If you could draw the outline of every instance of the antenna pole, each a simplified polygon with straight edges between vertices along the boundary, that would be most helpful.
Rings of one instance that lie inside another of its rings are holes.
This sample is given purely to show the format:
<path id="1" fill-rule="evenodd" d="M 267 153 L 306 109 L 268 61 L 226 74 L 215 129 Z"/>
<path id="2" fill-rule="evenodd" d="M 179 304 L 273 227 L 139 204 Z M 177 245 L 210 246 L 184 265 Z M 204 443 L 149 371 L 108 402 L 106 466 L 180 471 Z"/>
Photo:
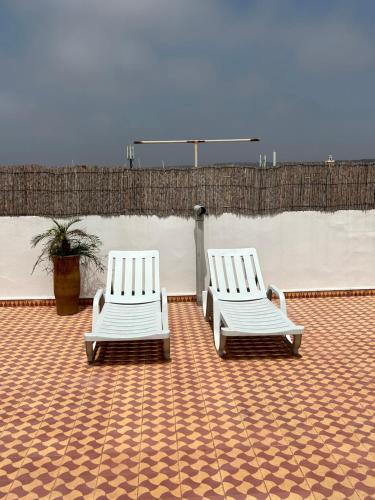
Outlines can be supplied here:
<path id="1" fill-rule="evenodd" d="M 129 166 L 131 170 L 133 166 L 134 156 L 134 147 L 132 144 L 128 144 L 126 150 L 127 154 L 127 158 L 129 161 Z"/>
<path id="2" fill-rule="evenodd" d="M 194 142 L 194 167 L 197 167 L 198 165 L 198 142 Z"/>

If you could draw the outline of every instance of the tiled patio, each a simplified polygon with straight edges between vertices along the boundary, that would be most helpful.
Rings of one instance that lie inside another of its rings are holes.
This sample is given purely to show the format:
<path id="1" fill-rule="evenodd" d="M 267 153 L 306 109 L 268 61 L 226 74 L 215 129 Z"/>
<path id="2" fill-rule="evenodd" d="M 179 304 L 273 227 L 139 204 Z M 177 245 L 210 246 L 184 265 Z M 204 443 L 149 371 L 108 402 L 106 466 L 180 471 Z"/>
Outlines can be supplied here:
<path id="1" fill-rule="evenodd" d="M 0 308 L 0 345 L 1 351 L 0 380 L 1 413 L 0 454 L 0 497 L 8 499 L 149 498 L 375 498 L 374 371 L 375 297 L 348 297 L 344 298 L 291 299 L 287 302 L 291 318 L 306 327 L 300 357 L 293 358 L 280 338 L 231 340 L 228 359 L 221 360 L 214 350 L 209 326 L 194 303 L 171 303 L 169 307 L 172 336 L 172 362 L 163 362 L 159 343 L 104 346 L 94 366 L 87 366 L 82 336 L 91 325 L 91 308 L 85 308 L 75 317 L 58 318 L 51 307 Z"/>

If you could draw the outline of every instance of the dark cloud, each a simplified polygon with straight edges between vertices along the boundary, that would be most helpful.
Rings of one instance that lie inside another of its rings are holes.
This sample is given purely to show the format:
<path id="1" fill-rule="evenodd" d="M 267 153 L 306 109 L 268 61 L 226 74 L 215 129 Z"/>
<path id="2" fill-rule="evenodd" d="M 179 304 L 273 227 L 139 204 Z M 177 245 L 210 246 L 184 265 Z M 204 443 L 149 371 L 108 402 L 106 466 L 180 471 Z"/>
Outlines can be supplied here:
<path id="1" fill-rule="evenodd" d="M 107 164 L 123 164 L 125 143 L 137 138 L 234 137 L 257 135 L 264 141 L 258 145 L 201 147 L 201 161 L 256 161 L 260 151 L 270 154 L 276 148 L 280 159 L 305 160 L 321 159 L 331 152 L 338 158 L 373 156 L 374 100 L 372 95 L 375 82 L 374 36 L 369 20 L 375 12 L 373 4 L 366 0 L 354 9 L 352 2 L 341 1 L 300 3 L 293 0 L 278 1 L 170 0 L 66 0 L 59 2 L 37 0 L 31 1 L 4 1 L 0 8 L 0 163 Z M 142 164 L 189 163 L 193 159 L 190 147 L 145 147 L 136 149 Z"/>

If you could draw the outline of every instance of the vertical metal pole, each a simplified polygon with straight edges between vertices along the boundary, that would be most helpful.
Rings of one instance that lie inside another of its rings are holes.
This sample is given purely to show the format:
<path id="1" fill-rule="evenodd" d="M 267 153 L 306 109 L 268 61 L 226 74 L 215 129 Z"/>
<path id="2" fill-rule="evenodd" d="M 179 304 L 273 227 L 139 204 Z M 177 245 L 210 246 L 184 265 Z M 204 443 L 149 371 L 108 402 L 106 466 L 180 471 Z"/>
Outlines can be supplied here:
<path id="1" fill-rule="evenodd" d="M 194 167 L 197 167 L 198 165 L 198 144 L 196 141 L 194 144 Z"/>
<path id="2" fill-rule="evenodd" d="M 274 151 L 273 154 L 273 165 L 275 168 L 276 164 L 276 151 Z"/>
<path id="3" fill-rule="evenodd" d="M 195 218 L 195 230 L 196 262 L 196 290 L 197 304 L 202 306 L 202 292 L 205 287 L 205 260 L 204 237 L 204 215 L 206 212 L 206 208 L 199 205 L 194 206 Z"/>
<path id="4" fill-rule="evenodd" d="M 131 170 L 133 166 L 134 154 L 134 146 L 130 144 L 130 145 L 127 146 L 126 150 L 127 154 L 127 158 L 129 161 L 129 165 Z"/>

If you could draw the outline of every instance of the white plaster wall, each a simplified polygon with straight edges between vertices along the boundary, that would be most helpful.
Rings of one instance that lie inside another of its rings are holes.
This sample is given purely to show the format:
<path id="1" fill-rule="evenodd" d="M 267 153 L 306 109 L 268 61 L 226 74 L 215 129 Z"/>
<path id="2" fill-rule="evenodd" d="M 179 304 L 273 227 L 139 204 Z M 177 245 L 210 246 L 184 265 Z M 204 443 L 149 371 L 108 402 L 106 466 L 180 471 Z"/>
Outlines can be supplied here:
<path id="1" fill-rule="evenodd" d="M 137 250 L 158 249 L 160 253 L 160 266 L 161 282 L 171 294 L 183 291 L 193 292 L 195 288 L 195 264 L 194 259 L 195 251 L 193 235 L 194 229 L 194 221 L 175 217 L 161 219 L 154 216 L 150 217 L 127 216 L 113 217 L 88 216 L 82 218 L 81 226 L 100 237 L 103 243 L 101 251 L 104 263 L 109 250 Z M 12 297 L 17 298 L 41 298 L 53 296 L 52 274 L 46 274 L 41 267 L 31 275 L 32 267 L 39 253 L 37 248 L 32 250 L 29 243 L 32 237 L 48 228 L 51 223 L 48 219 L 37 217 L 0 217 L 0 241 L 6 244 L 0 243 L 0 298 Z M 94 294 L 96 289 L 105 284 L 105 275 L 91 271 L 83 273 L 81 295 L 86 297 Z"/>
<path id="2" fill-rule="evenodd" d="M 209 218 L 206 223 L 205 238 L 206 247 L 215 248 L 245 247 L 250 246 L 257 249 L 265 283 L 272 283 L 285 290 L 305 290 L 355 288 L 375 288 L 375 210 L 366 212 L 358 211 L 341 211 L 333 213 L 307 212 L 290 212 L 271 217 L 253 218 L 242 218 L 228 213 L 218 218 Z"/>
<path id="3" fill-rule="evenodd" d="M 295 212 L 260 218 L 239 217 L 229 213 L 217 218 L 208 216 L 205 221 L 205 248 L 224 248 L 250 246 L 257 248 L 266 284 L 271 282 L 286 290 L 357 288 L 375 288 L 375 211 L 341 211 L 330 214 L 315 212 Z M 96 216 L 83 217 L 82 225 L 90 232 L 97 234 L 103 241 L 102 253 L 104 258 L 110 249 L 159 249 L 161 262 L 161 283 L 166 287 L 169 294 L 195 293 L 195 266 L 194 221 L 175 217 L 160 219 L 156 217 L 126 216 L 108 218 Z M 0 298 L 32 298 L 53 297 L 52 276 L 44 273 L 42 269 L 38 269 L 31 275 L 32 266 L 38 254 L 38 249 L 30 249 L 30 238 L 48 227 L 50 223 L 48 219 L 37 217 L 0 217 Z M 92 296 L 96 288 L 104 284 L 104 275 L 92 272 L 83 276 L 82 296 Z"/>

